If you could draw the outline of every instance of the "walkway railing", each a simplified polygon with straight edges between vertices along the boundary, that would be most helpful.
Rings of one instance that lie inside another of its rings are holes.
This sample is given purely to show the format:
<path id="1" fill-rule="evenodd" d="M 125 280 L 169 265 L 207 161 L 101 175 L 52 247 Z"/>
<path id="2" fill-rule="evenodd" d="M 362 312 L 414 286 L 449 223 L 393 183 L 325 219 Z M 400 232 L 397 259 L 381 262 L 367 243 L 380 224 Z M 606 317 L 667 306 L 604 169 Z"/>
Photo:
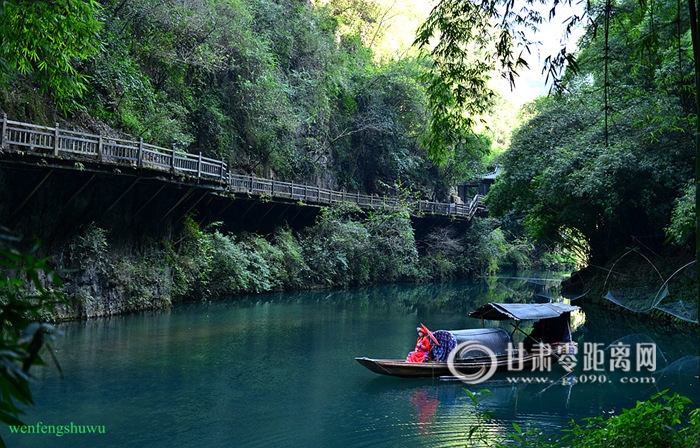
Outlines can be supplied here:
<path id="1" fill-rule="evenodd" d="M 48 127 L 8 120 L 5 114 L 2 119 L 0 150 L 36 156 L 109 165 L 125 166 L 164 172 L 198 182 L 204 180 L 215 183 L 227 191 L 273 198 L 283 198 L 317 204 L 331 205 L 343 202 L 357 203 L 361 208 L 396 207 L 401 203 L 397 199 L 335 191 L 307 185 L 264 179 L 249 175 L 229 174 L 225 161 L 204 157 L 200 154 L 191 154 L 171 148 L 160 147 L 143 142 L 88 134 L 62 129 L 58 126 Z M 482 197 L 477 195 L 465 204 L 452 204 L 423 201 L 417 201 L 413 212 L 419 214 L 431 214 L 469 219 L 483 206 Z"/>

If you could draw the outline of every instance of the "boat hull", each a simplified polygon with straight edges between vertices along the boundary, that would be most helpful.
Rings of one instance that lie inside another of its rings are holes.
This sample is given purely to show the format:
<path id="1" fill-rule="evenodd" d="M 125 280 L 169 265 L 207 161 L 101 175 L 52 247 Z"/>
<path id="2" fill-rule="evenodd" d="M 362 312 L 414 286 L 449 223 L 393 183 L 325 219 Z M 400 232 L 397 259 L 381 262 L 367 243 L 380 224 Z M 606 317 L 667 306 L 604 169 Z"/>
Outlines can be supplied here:
<path id="1" fill-rule="evenodd" d="M 407 378 L 456 376 L 450 369 L 447 362 L 433 362 L 413 363 L 397 359 L 376 359 L 364 357 L 356 357 L 356 361 L 369 370 L 379 374 Z M 558 345 L 550 348 L 544 356 L 536 353 L 526 353 L 521 359 L 516 355 L 510 358 L 506 355 L 495 356 L 496 372 L 508 370 L 514 364 L 518 366 L 517 371 L 531 371 L 541 367 L 544 358 L 552 358 L 551 362 L 556 362 L 562 355 L 575 355 L 578 351 L 578 344 L 576 342 Z M 458 373 L 465 375 L 471 374 L 483 369 L 490 369 L 493 361 L 491 357 L 480 357 L 459 360 L 455 360 L 454 366 Z"/>
<path id="2" fill-rule="evenodd" d="M 448 363 L 436 362 L 410 363 L 403 360 L 393 359 L 375 359 L 364 357 L 356 357 L 356 361 L 366 368 L 375 373 L 384 375 L 407 378 L 453 376 L 454 374 L 449 368 Z M 454 366 L 460 374 L 469 374 L 474 373 L 482 369 L 489 369 L 491 366 L 491 358 L 478 358 L 473 360 L 455 361 Z M 499 357 L 496 362 L 497 366 L 497 371 L 502 370 L 507 370 L 508 366 L 508 361 L 506 357 Z M 533 357 L 529 355 L 523 359 L 524 367 L 531 366 Z"/>

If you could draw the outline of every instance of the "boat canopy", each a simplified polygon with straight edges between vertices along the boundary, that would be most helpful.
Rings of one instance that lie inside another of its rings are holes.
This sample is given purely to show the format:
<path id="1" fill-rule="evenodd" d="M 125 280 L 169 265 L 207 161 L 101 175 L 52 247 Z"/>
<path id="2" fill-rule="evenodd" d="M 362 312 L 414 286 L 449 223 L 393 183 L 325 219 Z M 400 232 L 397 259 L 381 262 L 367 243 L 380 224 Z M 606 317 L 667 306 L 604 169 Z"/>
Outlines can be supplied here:
<path id="1" fill-rule="evenodd" d="M 481 328 L 477 329 L 453 330 L 449 332 L 454 336 L 457 344 L 460 344 L 469 341 L 480 344 L 489 348 L 495 355 L 499 356 L 507 354 L 508 344 L 513 342 L 511 337 L 508 332 L 500 328 Z M 467 352 L 460 352 L 457 359 L 464 359 L 478 357 L 489 356 L 484 352 L 478 349 Z"/>
<path id="2" fill-rule="evenodd" d="M 494 303 L 493 302 L 482 306 L 468 315 L 471 317 L 489 320 L 534 320 L 556 318 L 562 314 L 581 309 L 577 306 L 571 305 L 562 302 L 526 304 L 522 303 Z"/>

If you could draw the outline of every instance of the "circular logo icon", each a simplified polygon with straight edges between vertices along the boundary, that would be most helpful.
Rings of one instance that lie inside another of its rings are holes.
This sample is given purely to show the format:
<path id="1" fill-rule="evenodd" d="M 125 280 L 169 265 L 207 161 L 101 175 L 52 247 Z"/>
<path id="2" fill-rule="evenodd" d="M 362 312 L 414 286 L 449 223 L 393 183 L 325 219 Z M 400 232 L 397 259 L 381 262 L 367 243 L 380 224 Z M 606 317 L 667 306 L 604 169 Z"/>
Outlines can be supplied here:
<path id="1" fill-rule="evenodd" d="M 450 372 L 460 380 L 468 384 L 477 384 L 488 380 L 495 372 L 497 368 L 497 358 L 494 352 L 488 347 L 480 343 L 473 341 L 466 341 L 459 344 L 450 352 L 447 362 Z M 478 362 L 476 358 L 480 358 Z"/>

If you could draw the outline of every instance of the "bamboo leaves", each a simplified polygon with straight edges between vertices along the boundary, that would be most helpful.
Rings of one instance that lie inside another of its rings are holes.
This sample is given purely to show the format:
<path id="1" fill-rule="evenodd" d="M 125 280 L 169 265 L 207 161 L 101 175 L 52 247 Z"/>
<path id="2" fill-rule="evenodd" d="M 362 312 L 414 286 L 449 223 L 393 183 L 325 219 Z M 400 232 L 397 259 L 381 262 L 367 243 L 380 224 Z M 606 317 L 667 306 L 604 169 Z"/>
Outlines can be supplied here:
<path id="1" fill-rule="evenodd" d="M 6 85 L 18 76 L 31 76 L 43 91 L 54 97 L 59 108 L 66 112 L 71 112 L 79 107 L 77 100 L 87 89 L 88 77 L 77 70 L 77 63 L 96 53 L 99 49 L 98 32 L 101 26 L 96 17 L 100 5 L 95 1 L 61 0 L 51 1 L 16 0 L 3 2 L 0 11 L 0 82 Z"/>

